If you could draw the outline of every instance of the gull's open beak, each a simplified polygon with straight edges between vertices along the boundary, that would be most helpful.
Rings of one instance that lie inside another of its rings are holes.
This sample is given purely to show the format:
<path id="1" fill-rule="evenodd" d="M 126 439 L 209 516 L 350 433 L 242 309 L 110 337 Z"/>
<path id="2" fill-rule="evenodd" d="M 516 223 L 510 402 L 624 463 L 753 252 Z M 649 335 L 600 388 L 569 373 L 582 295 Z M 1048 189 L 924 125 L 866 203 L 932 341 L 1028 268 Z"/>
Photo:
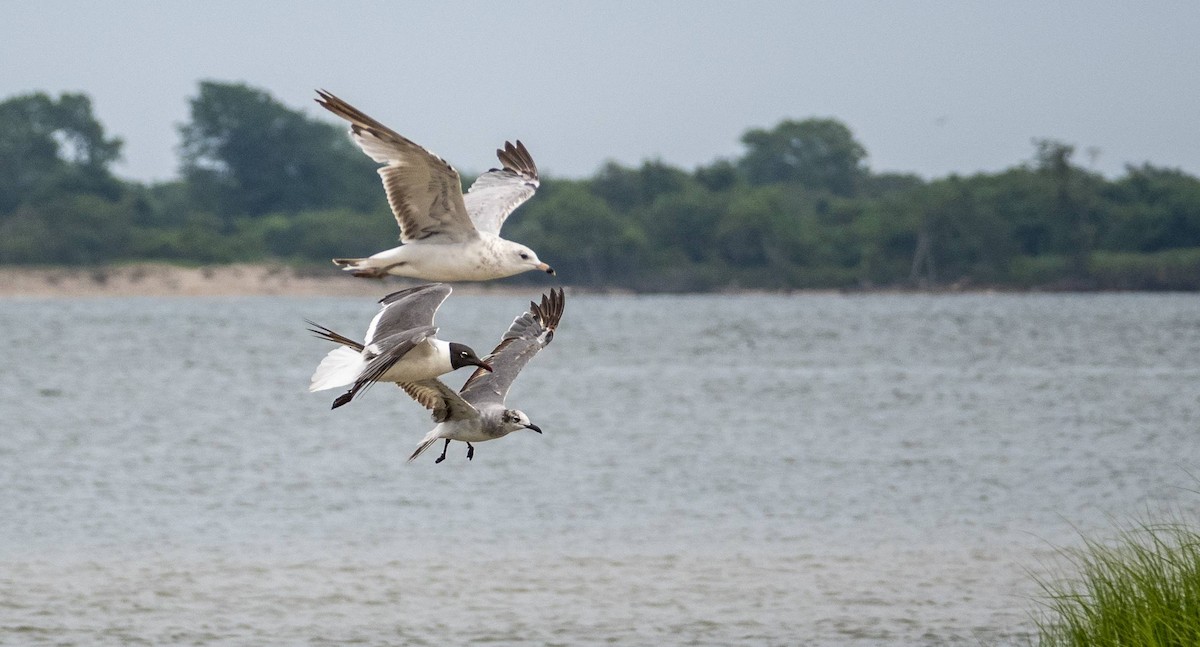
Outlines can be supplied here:
<path id="1" fill-rule="evenodd" d="M 544 262 L 537 265 L 536 268 L 550 275 L 556 275 L 554 269 Z"/>
<path id="2" fill-rule="evenodd" d="M 473 364 L 484 369 L 489 372 L 493 372 L 493 367 L 489 364 L 482 360 L 477 361 Z"/>
<path id="3" fill-rule="evenodd" d="M 526 425 L 526 428 L 534 431 L 540 434 L 542 434 L 543 433 L 541 429 L 536 425 L 531 423 L 532 424 Z"/>

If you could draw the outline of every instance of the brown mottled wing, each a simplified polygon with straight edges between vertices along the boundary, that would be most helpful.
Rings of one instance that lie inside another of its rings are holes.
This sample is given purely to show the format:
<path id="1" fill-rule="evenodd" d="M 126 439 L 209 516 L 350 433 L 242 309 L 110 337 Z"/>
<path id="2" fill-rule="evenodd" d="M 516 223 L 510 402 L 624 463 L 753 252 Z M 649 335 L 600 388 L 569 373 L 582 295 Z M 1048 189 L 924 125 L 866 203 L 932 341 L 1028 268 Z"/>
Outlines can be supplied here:
<path id="1" fill-rule="evenodd" d="M 503 224 L 509 215 L 524 202 L 533 196 L 540 184 L 537 168 L 526 147 L 518 140 L 515 145 L 506 141 L 503 149 L 497 149 L 497 156 L 503 167 L 499 169 L 492 169 L 478 177 L 464 197 L 467 212 L 478 230 L 498 235 Z"/>
<path id="2" fill-rule="evenodd" d="M 411 383 L 398 383 L 398 386 L 417 402 L 431 411 L 434 422 L 439 423 L 449 420 L 462 420 L 479 416 L 478 411 L 461 397 L 437 378 L 423 381 Z"/>
<path id="3" fill-rule="evenodd" d="M 456 170 L 441 158 L 397 133 L 334 95 L 319 89 L 317 103 L 351 123 L 351 135 L 360 148 L 375 161 L 386 165 L 379 169 L 389 203 L 401 230 L 400 242 L 441 238 L 446 242 L 460 242 L 478 235 L 475 226 L 469 216 L 463 199 L 460 176 Z"/>
<path id="4" fill-rule="evenodd" d="M 564 295 L 562 289 L 552 289 L 548 295 L 543 295 L 540 305 L 531 302 L 529 310 L 516 318 L 498 345 L 485 360 L 493 367 L 490 373 L 480 369 L 474 372 L 460 391 L 463 398 L 477 408 L 487 404 L 503 404 L 508 391 L 516 377 L 524 367 L 538 352 L 552 341 L 555 330 L 562 316 L 564 305 Z"/>

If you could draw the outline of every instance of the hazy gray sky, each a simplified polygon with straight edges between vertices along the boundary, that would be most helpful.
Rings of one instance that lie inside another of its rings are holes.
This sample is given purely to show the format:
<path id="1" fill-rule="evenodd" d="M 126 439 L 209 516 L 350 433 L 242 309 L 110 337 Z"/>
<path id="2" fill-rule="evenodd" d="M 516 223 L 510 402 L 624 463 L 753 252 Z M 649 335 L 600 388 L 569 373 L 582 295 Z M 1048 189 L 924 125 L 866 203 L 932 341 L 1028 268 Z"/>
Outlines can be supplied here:
<path id="1" fill-rule="evenodd" d="M 750 127 L 770 127 L 785 118 L 834 117 L 846 123 L 869 152 L 868 164 L 876 171 L 907 171 L 930 177 L 1003 169 L 1032 157 L 1031 138 L 1053 137 L 1078 146 L 1078 162 L 1089 166 L 1088 148 L 1100 151 L 1093 167 L 1112 176 L 1126 164 L 1148 162 L 1200 174 L 1200 2 L 913 1 L 909 2 L 528 2 L 519 0 L 415 3 L 339 1 L 39 2 L 0 1 L 0 99 L 34 91 L 88 93 L 107 132 L 126 141 L 120 175 L 147 181 L 176 175 L 178 133 L 199 80 L 241 81 L 267 90 L 287 105 L 335 122 L 312 101 L 314 88 L 326 88 L 469 172 L 493 166 L 492 150 L 506 139 L 522 138 L 545 174 L 586 177 L 609 158 L 630 165 L 652 157 L 687 168 L 740 154 L 739 136 Z"/>

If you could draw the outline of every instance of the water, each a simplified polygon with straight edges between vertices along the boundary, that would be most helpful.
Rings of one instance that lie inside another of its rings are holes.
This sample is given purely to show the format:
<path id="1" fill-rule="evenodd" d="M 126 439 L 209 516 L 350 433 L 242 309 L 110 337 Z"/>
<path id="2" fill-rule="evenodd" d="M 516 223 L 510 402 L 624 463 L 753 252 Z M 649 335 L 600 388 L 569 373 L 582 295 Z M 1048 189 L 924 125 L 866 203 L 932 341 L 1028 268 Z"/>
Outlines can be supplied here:
<path id="1" fill-rule="evenodd" d="M 425 413 L 387 384 L 335 412 L 327 409 L 336 393 L 307 394 L 307 377 L 327 348 L 303 332 L 305 316 L 358 337 L 375 308 L 368 299 L 303 298 L 0 300 L 0 644 L 57 645 L 634 644 L 1025 645 L 1036 586 L 1027 574 L 1052 556 L 1052 546 L 1078 544 L 1078 532 L 1109 533 L 1114 521 L 1160 510 L 1197 508 L 1200 403 L 1200 300 L 1191 295 L 1095 295 L 570 297 L 560 334 L 517 380 L 509 399 L 545 430 L 478 445 L 473 463 L 455 443 L 444 463 L 404 460 L 431 425 Z M 489 350 L 526 299 L 453 295 L 439 316 L 443 336 Z"/>

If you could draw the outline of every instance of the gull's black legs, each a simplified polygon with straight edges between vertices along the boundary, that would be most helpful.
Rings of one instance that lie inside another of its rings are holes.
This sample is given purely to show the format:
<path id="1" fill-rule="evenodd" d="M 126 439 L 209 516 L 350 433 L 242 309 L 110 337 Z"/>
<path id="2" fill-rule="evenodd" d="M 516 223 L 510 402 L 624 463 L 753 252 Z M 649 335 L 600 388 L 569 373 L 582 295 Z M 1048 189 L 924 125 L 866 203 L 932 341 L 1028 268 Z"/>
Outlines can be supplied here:
<path id="1" fill-rule="evenodd" d="M 450 439 L 446 439 L 443 448 L 441 455 L 435 460 L 435 464 L 444 461 L 446 458 L 446 454 L 448 447 L 450 443 Z"/>
<path id="2" fill-rule="evenodd" d="M 468 449 L 467 456 L 468 460 L 473 460 L 474 448 L 469 442 L 467 443 Z"/>

